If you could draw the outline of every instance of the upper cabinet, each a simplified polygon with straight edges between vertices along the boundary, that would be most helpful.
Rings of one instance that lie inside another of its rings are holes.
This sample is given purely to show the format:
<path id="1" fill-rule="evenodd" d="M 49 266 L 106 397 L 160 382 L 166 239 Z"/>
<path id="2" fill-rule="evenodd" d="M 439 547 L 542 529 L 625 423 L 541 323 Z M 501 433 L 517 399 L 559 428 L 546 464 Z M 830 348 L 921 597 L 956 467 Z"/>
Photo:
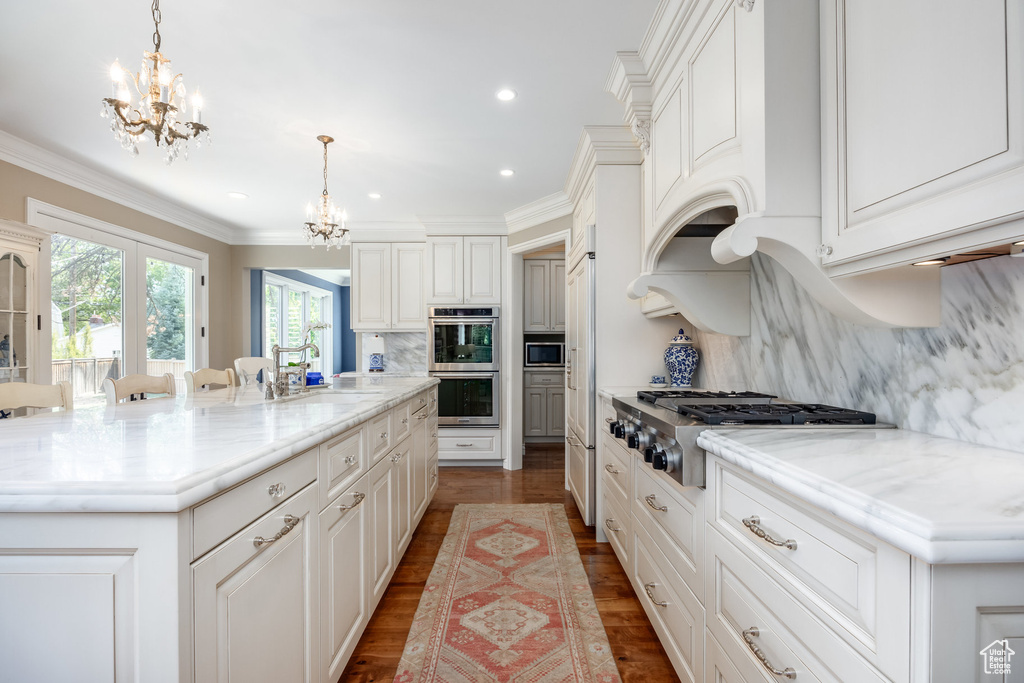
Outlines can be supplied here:
<path id="1" fill-rule="evenodd" d="M 499 304 L 501 299 L 501 250 L 502 238 L 498 236 L 427 236 L 426 269 L 427 302 L 435 304 Z"/>
<path id="2" fill-rule="evenodd" d="M 955 0 L 935 0 L 924 5 L 908 0 L 863 3 L 832 0 L 822 2 L 823 226 L 824 262 L 834 276 L 855 273 L 1017 240 L 1024 234 L 1020 219 L 1024 214 L 1024 4 L 1001 1 L 966 3 Z"/>
<path id="3" fill-rule="evenodd" d="M 820 0 L 826 21 L 819 22 L 819 0 L 664 0 L 638 52 L 618 52 L 606 88 L 625 105 L 625 117 L 644 155 L 642 257 L 641 274 L 630 284 L 630 296 L 660 295 L 701 330 L 734 335 L 750 334 L 749 255 L 765 253 L 789 271 L 813 297 L 838 316 L 860 324 L 882 326 L 925 326 L 939 324 L 940 281 L 936 269 L 898 268 L 879 273 L 836 273 L 822 261 L 832 246 L 823 237 L 821 184 L 835 184 L 835 177 L 822 172 L 822 90 L 837 87 L 821 77 L 822 31 L 851 35 L 849 28 L 827 29 L 828 5 L 840 0 Z M 897 21 L 894 5 L 910 5 L 909 0 L 882 3 L 855 3 L 862 32 L 855 35 L 857 49 L 871 58 L 856 67 L 861 79 L 857 93 L 869 90 L 878 94 L 876 120 L 864 119 L 865 112 L 851 110 L 863 138 L 857 138 L 858 173 L 864 181 L 881 182 L 873 165 L 907 166 L 890 158 L 884 162 L 861 143 L 884 120 L 892 133 L 912 124 L 915 108 L 886 120 L 892 113 L 884 104 L 902 87 L 898 98 L 918 101 L 910 69 L 932 69 L 910 43 L 899 45 L 909 62 L 906 81 L 888 68 L 889 53 L 875 53 L 874 31 L 890 35 L 895 50 L 909 25 L 924 38 L 934 33 L 932 5 Z M 726 208 L 736 217 L 727 225 L 707 225 L 704 217 Z M 967 99 L 946 104 L 962 110 L 962 121 L 971 120 Z M 950 60 L 972 44 L 944 44 Z M 903 167 L 886 171 L 911 183 Z M 934 147 L 948 146 L 948 136 L 931 139 Z M 966 76 L 957 86 L 966 91 L 974 86 Z M 945 149 L 932 151 L 935 158 L 949 156 Z M 863 196 L 877 203 L 881 194 Z M 852 139 L 839 148 L 849 151 Z M 966 73 L 967 65 L 952 73 Z"/>
<path id="4" fill-rule="evenodd" d="M 566 279 L 565 259 L 525 259 L 524 264 L 525 268 L 524 291 L 524 332 L 564 332 L 566 315 L 565 310 Z"/>
<path id="5" fill-rule="evenodd" d="M 424 295 L 425 247 L 424 243 L 352 243 L 352 330 L 426 330 L 426 303 Z"/>

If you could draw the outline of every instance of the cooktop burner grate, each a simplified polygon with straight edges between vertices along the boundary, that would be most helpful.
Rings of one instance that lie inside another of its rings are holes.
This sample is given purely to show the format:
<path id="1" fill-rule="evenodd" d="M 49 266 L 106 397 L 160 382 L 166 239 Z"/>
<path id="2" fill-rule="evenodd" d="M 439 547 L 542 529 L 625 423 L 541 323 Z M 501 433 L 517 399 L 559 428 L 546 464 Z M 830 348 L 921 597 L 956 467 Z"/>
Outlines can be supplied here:
<path id="1" fill-rule="evenodd" d="M 875 424 L 876 418 L 874 414 L 819 404 L 802 404 L 796 403 L 774 404 L 723 404 L 693 405 L 679 404 L 674 407 L 678 413 L 709 425 L 832 425 L 868 425 Z"/>
<path id="2" fill-rule="evenodd" d="M 643 390 L 637 392 L 637 400 L 653 403 L 662 399 L 680 399 L 724 402 L 742 400 L 759 400 L 766 403 L 776 396 L 747 391 L 736 392 L 687 389 L 676 389 L 674 390 Z"/>

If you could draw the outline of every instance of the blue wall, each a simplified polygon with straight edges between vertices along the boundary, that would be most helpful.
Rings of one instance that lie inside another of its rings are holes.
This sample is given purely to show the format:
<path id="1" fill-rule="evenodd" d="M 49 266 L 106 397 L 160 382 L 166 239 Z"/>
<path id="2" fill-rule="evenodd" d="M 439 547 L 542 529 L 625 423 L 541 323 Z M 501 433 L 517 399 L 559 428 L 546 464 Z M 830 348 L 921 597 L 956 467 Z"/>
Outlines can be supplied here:
<path id="1" fill-rule="evenodd" d="M 350 326 L 350 288 L 341 286 L 296 270 L 267 270 L 267 272 L 328 291 L 333 294 L 332 329 L 334 373 L 356 371 L 355 351 L 355 335 Z M 263 343 L 263 308 L 262 275 L 264 270 L 254 268 L 251 272 L 250 295 L 251 317 L 251 337 L 252 351 L 254 355 L 262 355 Z"/>

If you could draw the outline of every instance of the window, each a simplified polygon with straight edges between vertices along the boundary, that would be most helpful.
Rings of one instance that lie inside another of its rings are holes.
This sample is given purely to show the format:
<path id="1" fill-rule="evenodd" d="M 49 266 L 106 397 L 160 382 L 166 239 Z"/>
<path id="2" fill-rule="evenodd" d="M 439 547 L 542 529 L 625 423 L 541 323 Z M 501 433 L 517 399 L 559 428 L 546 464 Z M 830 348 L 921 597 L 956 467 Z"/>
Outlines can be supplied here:
<path id="1" fill-rule="evenodd" d="M 287 362 L 296 363 L 307 361 L 311 363 L 311 369 L 328 375 L 333 373 L 333 345 L 332 328 L 309 330 L 309 326 L 319 323 L 331 324 L 330 314 L 333 309 L 333 296 L 330 292 L 268 272 L 263 272 L 263 344 L 265 357 L 272 358 L 272 347 L 276 344 L 282 347 L 296 348 L 310 342 L 316 345 L 320 351 L 320 358 L 313 358 L 311 353 L 293 353 L 288 355 Z"/>

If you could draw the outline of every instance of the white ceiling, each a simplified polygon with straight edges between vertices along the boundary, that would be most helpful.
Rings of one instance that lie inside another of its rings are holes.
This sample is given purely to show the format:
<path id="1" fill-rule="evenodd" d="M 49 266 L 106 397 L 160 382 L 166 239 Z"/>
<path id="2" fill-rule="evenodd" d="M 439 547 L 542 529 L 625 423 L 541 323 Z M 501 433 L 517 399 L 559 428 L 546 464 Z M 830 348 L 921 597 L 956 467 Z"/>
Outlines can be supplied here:
<path id="1" fill-rule="evenodd" d="M 0 130 L 195 210 L 237 231 L 289 234 L 300 227 L 306 203 L 317 198 L 322 187 L 322 148 L 315 135 L 331 134 L 329 183 L 332 196 L 347 208 L 354 227 L 415 222 L 434 216 L 502 216 L 505 212 L 561 190 L 583 125 L 622 123 L 623 107 L 602 89 L 616 50 L 637 50 L 658 0 L 430 0 L 304 0 L 300 2 L 163 0 L 162 51 L 183 76 L 190 93 L 199 87 L 205 100 L 204 122 L 210 126 L 214 143 L 167 167 L 150 141 L 134 159 L 121 149 L 99 115 L 101 98 L 110 96 L 109 67 L 114 58 L 136 70 L 145 49 L 152 49 L 150 7 L 147 1 L 0 0 Z M 521 96 L 508 104 L 493 95 L 501 87 L 514 87 Z M 228 191 L 247 192 L 249 200 L 229 200 Z M 499 177 L 502 167 L 516 170 L 514 178 Z M 381 192 L 382 200 L 368 199 L 369 192 Z"/>

